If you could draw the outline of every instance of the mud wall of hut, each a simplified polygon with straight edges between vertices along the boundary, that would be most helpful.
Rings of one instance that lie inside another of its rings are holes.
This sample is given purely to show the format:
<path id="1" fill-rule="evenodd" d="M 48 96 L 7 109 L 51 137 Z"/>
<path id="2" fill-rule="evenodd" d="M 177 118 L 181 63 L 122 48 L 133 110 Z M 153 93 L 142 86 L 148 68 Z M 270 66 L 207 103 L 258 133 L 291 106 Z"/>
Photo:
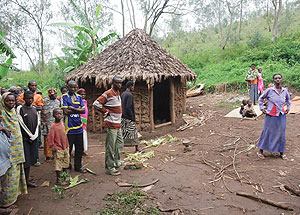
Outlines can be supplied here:
<path id="1" fill-rule="evenodd" d="M 180 79 L 175 79 L 174 82 L 174 91 L 175 89 L 174 104 L 175 113 L 176 121 L 178 118 L 182 118 L 182 116 L 185 110 L 186 102 L 186 85 L 179 80 Z"/>
<path id="2" fill-rule="evenodd" d="M 150 117 L 150 92 L 146 86 L 136 84 L 134 92 L 133 91 L 135 109 L 136 123 L 136 125 L 139 131 L 151 130 Z"/>
<path id="3" fill-rule="evenodd" d="M 135 110 L 136 120 L 136 124 L 139 131 L 151 130 L 150 115 L 150 91 L 145 83 L 141 82 L 142 83 L 136 83 L 134 93 L 133 91 Z M 180 80 L 176 78 L 177 79 L 173 79 L 174 87 L 174 108 L 176 120 L 182 117 L 185 110 L 186 100 L 185 93 L 186 95 L 186 88 L 185 84 L 180 82 Z M 87 100 L 89 112 L 88 117 L 88 130 L 91 131 L 93 130 L 92 119 L 92 105 L 95 100 L 107 89 L 95 87 L 95 84 L 89 81 L 85 83 L 79 83 L 79 87 L 86 89 Z M 100 111 L 95 110 L 95 128 L 96 132 L 101 131 L 101 126 L 100 122 L 102 117 Z M 123 87 L 121 91 L 122 92 L 126 89 Z"/>

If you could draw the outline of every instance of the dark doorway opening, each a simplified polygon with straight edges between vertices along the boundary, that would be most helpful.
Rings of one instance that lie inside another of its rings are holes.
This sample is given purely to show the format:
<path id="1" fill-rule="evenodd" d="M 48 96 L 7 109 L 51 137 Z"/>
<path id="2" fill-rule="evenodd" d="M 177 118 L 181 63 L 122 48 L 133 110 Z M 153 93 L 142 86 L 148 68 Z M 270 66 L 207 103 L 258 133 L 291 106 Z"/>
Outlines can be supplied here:
<path id="1" fill-rule="evenodd" d="M 169 80 L 164 80 L 159 83 L 155 83 L 153 90 L 153 108 L 154 124 L 156 125 L 171 121 L 170 114 L 170 84 Z"/>

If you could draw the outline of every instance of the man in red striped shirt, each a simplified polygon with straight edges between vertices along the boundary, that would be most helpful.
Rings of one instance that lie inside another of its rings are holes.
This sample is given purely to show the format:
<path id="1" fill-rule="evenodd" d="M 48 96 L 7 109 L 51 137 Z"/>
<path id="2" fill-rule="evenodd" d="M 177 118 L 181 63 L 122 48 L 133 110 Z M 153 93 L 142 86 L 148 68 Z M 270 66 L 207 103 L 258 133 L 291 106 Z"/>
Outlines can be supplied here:
<path id="1" fill-rule="evenodd" d="M 122 85 L 122 81 L 120 77 L 114 76 L 112 83 L 112 88 L 106 91 L 99 97 L 96 100 L 93 104 L 94 107 L 99 110 L 104 115 L 104 119 L 103 126 L 107 134 L 106 137 L 106 141 L 105 146 L 106 150 L 105 157 L 105 165 L 106 173 L 114 176 L 122 174 L 116 169 L 121 166 L 120 157 L 121 153 L 123 149 L 123 141 L 122 132 L 120 128 L 121 126 L 122 107 L 121 104 L 120 90 Z"/>

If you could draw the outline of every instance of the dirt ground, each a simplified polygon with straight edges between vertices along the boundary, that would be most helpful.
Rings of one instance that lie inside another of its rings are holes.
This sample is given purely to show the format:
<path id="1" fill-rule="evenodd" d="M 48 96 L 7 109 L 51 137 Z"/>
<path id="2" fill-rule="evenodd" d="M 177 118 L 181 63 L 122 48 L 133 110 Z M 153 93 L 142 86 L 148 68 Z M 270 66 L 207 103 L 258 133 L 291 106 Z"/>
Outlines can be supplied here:
<path id="1" fill-rule="evenodd" d="M 258 120 L 241 120 L 237 118 L 223 118 L 237 103 L 233 102 L 229 103 L 227 99 L 242 95 L 232 94 L 209 94 L 188 99 L 187 104 L 187 113 L 196 116 L 203 112 L 207 120 L 203 126 L 195 127 L 184 131 L 176 132 L 181 122 L 175 126 L 165 127 L 150 133 L 142 133 L 145 139 L 155 138 L 169 133 L 181 141 L 153 148 L 156 156 L 148 161 L 152 167 L 135 170 L 123 170 L 120 179 L 132 182 L 147 183 L 158 178 L 159 182 L 155 184 L 153 188 L 147 192 L 152 198 L 149 204 L 156 205 L 158 201 L 165 208 L 181 208 L 184 214 L 210 215 L 239 214 L 300 214 L 300 197 L 295 197 L 280 189 L 278 185 L 283 184 L 288 185 L 296 189 L 300 189 L 300 149 L 299 140 L 300 132 L 299 115 L 287 115 L 287 152 L 288 160 L 282 160 L 278 155 L 266 153 L 266 160 L 259 160 L 256 154 L 257 147 L 251 148 L 251 144 L 256 144 L 263 128 L 264 116 L 260 116 Z M 55 181 L 55 174 L 52 164 L 42 162 L 41 167 L 32 167 L 32 177 L 39 185 L 48 180 L 52 182 L 50 187 L 39 187 L 35 189 L 29 189 L 29 194 L 21 197 L 16 204 L 20 209 L 18 214 L 91 214 L 107 204 L 103 199 L 107 194 L 126 189 L 118 187 L 115 181 L 116 177 L 106 175 L 104 168 L 104 135 L 89 133 L 89 156 L 83 158 L 83 164 L 97 173 L 97 175 L 85 174 L 79 177 L 88 178 L 89 182 L 66 191 L 66 199 L 57 199 L 51 188 Z M 243 197 L 235 195 L 236 191 L 245 192 L 279 202 L 285 203 L 292 207 L 295 211 L 288 211 Z M 184 153 L 183 139 L 191 140 L 192 151 Z M 220 171 L 212 166 L 224 167 L 224 171 Z M 125 148 L 125 151 L 133 152 L 133 148 Z M 234 158 L 235 169 L 230 164 Z M 44 158 L 40 150 L 41 161 Z M 75 177 L 76 173 L 72 171 L 71 175 Z"/>

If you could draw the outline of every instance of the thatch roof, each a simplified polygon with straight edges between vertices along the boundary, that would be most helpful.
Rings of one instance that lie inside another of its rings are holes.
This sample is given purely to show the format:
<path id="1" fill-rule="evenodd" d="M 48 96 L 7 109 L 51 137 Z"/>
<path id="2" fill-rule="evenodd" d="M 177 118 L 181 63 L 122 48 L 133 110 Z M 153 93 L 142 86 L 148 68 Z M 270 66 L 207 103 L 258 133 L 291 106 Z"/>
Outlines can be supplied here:
<path id="1" fill-rule="evenodd" d="M 89 79 L 91 80 L 95 78 L 96 87 L 106 87 L 112 82 L 112 78 L 116 75 L 120 76 L 123 80 L 146 81 L 149 87 L 153 86 L 154 83 L 170 77 L 180 77 L 182 82 L 185 82 L 196 78 L 196 74 L 178 59 L 172 55 L 142 30 L 138 29 L 134 29 L 121 39 L 111 45 L 97 56 L 91 59 L 85 64 L 71 72 L 65 79 L 85 82 Z"/>

